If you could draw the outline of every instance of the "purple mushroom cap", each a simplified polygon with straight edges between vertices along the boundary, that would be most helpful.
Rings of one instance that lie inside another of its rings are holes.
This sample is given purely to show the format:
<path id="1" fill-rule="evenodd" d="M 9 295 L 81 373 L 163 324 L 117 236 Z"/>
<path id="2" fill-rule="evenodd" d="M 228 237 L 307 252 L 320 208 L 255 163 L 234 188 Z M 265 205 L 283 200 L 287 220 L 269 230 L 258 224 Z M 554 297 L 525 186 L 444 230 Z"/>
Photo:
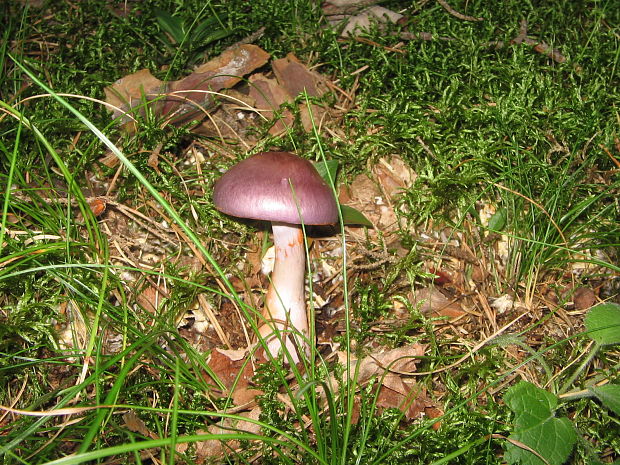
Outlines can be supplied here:
<path id="1" fill-rule="evenodd" d="M 213 198 L 215 207 L 223 213 L 237 217 L 294 224 L 302 224 L 315 225 L 335 224 L 338 220 L 338 207 L 331 188 L 326 184 L 312 164 L 308 161 L 288 152 L 262 152 L 248 158 L 229 169 L 215 184 Z"/>

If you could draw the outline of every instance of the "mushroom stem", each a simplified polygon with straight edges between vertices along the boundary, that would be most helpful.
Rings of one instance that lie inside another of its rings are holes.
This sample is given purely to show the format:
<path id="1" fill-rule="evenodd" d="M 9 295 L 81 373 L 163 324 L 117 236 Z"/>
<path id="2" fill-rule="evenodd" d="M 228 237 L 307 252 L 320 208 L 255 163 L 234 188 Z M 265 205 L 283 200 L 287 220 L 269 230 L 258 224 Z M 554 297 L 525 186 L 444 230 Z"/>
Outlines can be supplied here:
<path id="1" fill-rule="evenodd" d="M 266 297 L 262 325 L 259 329 L 260 336 L 265 339 L 267 349 L 272 356 L 277 357 L 283 343 L 290 354 L 294 363 L 299 362 L 301 350 L 309 356 L 308 337 L 308 323 L 305 302 L 305 250 L 303 232 L 300 226 L 286 223 L 273 222 L 272 226 L 275 251 L 275 263 Z"/>

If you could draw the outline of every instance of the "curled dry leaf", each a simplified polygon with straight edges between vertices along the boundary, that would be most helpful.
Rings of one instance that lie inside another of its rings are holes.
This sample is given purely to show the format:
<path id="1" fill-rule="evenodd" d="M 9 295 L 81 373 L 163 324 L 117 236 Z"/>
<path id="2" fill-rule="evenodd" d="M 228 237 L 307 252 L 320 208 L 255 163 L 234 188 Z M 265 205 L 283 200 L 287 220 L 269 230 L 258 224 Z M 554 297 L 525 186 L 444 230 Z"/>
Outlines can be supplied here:
<path id="1" fill-rule="evenodd" d="M 228 389 L 229 393 L 232 398 L 235 405 L 240 406 L 252 401 L 258 395 L 262 393 L 261 391 L 253 388 L 250 383 L 254 374 L 252 364 L 247 361 L 247 350 L 226 350 L 217 348 L 212 351 L 208 365 L 224 386 Z"/>
<path id="2" fill-rule="evenodd" d="M 411 187 L 417 176 L 415 172 L 410 168 L 402 158 L 397 155 L 393 155 L 388 158 L 381 158 L 377 164 L 373 166 L 372 171 L 375 176 L 382 191 L 392 200 L 399 194 Z"/>
<path id="3" fill-rule="evenodd" d="M 377 405 L 379 409 L 396 408 L 402 411 L 405 417 L 409 420 L 417 418 L 429 408 L 436 408 L 432 401 L 428 397 L 424 389 L 412 379 L 407 377 L 407 373 L 415 373 L 418 359 L 425 354 L 426 346 L 418 344 L 412 344 L 376 354 L 372 354 L 360 360 L 351 360 L 351 374 L 355 372 L 356 365 L 359 364 L 357 379 L 357 384 L 362 385 L 374 378 L 379 379 Z M 346 363 L 346 356 L 345 352 L 338 352 L 339 359 L 342 363 Z"/>
<path id="4" fill-rule="evenodd" d="M 409 379 L 404 379 L 400 376 L 392 373 L 388 373 L 383 380 L 381 387 L 380 385 L 377 401 L 377 405 L 380 409 L 393 408 L 401 410 L 407 420 L 412 420 L 421 416 L 427 408 L 432 408 L 433 404 L 426 394 L 425 389 L 413 380 Z"/>
<path id="5" fill-rule="evenodd" d="M 465 314 L 465 312 L 457 300 L 448 298 L 434 286 L 430 286 L 425 288 L 415 290 L 411 297 L 413 303 L 420 306 L 419 307 L 420 312 L 424 314 L 437 317 L 438 316 L 453 318 L 459 317 Z"/>
<path id="6" fill-rule="evenodd" d="M 374 24 L 380 24 L 396 23 L 402 19 L 402 15 L 386 8 L 374 5 L 369 7 L 360 13 L 349 16 L 336 13 L 339 8 L 332 5 L 323 10 L 325 14 L 334 13 L 327 18 L 329 22 L 332 26 L 338 26 L 343 22 L 345 23 L 341 34 L 342 37 L 353 37 L 357 36 L 362 32 L 368 31 Z M 352 11 L 349 9 L 347 10 L 348 5 L 340 7 L 341 11 Z"/>
<path id="7" fill-rule="evenodd" d="M 145 423 L 138 416 L 135 412 L 130 411 L 122 415 L 125 427 L 131 431 L 153 439 L 157 439 L 159 435 L 149 430 Z"/>
<path id="8" fill-rule="evenodd" d="M 268 120 L 272 121 L 281 105 L 289 101 L 290 98 L 284 89 L 280 87 L 275 79 L 267 77 L 261 73 L 257 73 L 249 77 L 250 86 L 250 97 L 254 99 L 257 110 Z M 289 110 L 285 110 L 280 117 L 274 123 L 269 132 L 272 134 L 277 134 L 282 132 L 292 125 L 293 121 L 293 116 Z"/>
<path id="9" fill-rule="evenodd" d="M 416 369 L 417 361 L 426 352 L 426 346 L 419 344 L 412 344 L 405 346 L 389 350 L 381 353 L 371 354 L 361 359 L 350 359 L 350 370 L 346 370 L 353 376 L 359 363 L 356 380 L 358 384 L 363 384 L 375 376 L 381 376 L 386 372 L 390 372 L 400 374 L 414 373 Z M 341 364 L 346 365 L 347 361 L 347 356 L 344 351 L 337 352 L 338 359 Z M 332 383 L 336 380 L 332 378 Z"/>
<path id="10" fill-rule="evenodd" d="M 411 187 L 416 177 L 415 173 L 400 156 L 394 156 L 381 158 L 378 163 L 371 168 L 372 178 L 365 174 L 358 175 L 349 186 L 341 186 L 339 196 L 339 201 L 360 211 L 380 230 L 385 234 L 394 231 L 399 228 L 399 221 L 394 208 L 394 201 L 402 192 Z M 355 237 L 357 233 L 353 230 L 349 232 Z"/>
<path id="11" fill-rule="evenodd" d="M 159 289 L 152 285 L 148 284 L 136 292 L 136 302 L 144 309 L 150 313 L 155 314 L 157 311 L 164 297 L 161 293 Z"/>
<path id="12" fill-rule="evenodd" d="M 236 449 L 240 446 L 238 441 L 225 441 L 214 439 L 195 443 L 196 464 L 210 463 L 214 463 L 213 460 L 223 457 L 227 451 L 231 451 Z M 260 426 L 253 422 L 226 418 L 215 425 L 209 426 L 207 431 L 198 431 L 197 434 L 202 434 L 209 433 L 215 435 L 222 434 L 243 432 L 255 434 L 260 433 Z M 240 416 L 256 421 L 259 419 L 261 411 L 259 407 L 256 407 L 250 411 L 241 413 Z"/>
<path id="13" fill-rule="evenodd" d="M 573 295 L 573 300 L 576 310 L 585 310 L 591 308 L 597 301 L 596 295 L 592 289 L 588 287 L 581 287 L 576 289 Z"/>
<path id="14" fill-rule="evenodd" d="M 177 81 L 163 82 L 156 78 L 147 70 L 142 70 L 121 79 L 111 86 L 105 88 L 106 101 L 126 112 L 146 101 L 151 102 L 156 101 L 154 110 L 157 115 L 169 118 L 173 124 L 181 124 L 193 119 L 201 120 L 205 117 L 204 109 L 212 105 L 215 101 L 210 93 L 233 87 L 243 76 L 264 65 L 269 60 L 269 54 L 255 45 L 247 44 L 227 50 L 219 56 L 195 69 L 193 73 L 186 77 Z M 115 109 L 113 117 L 121 117 L 122 123 L 128 123 L 130 119 L 125 114 Z M 131 131 L 137 129 L 129 123 L 125 128 Z"/>
<path id="15" fill-rule="evenodd" d="M 328 82 L 326 78 L 315 72 L 311 71 L 290 52 L 285 58 L 273 60 L 272 69 L 276 79 L 271 78 L 259 73 L 250 76 L 250 97 L 254 99 L 256 107 L 268 120 L 272 120 L 282 104 L 293 103 L 298 96 L 305 91 L 309 97 L 320 97 L 328 91 Z M 310 109 L 303 103 L 299 105 L 300 117 L 303 128 L 308 132 L 312 130 L 312 119 L 317 126 L 324 117 L 326 110 L 315 104 L 311 104 Z M 274 135 L 279 134 L 292 125 L 294 119 L 292 113 L 286 108 L 268 132 Z"/>

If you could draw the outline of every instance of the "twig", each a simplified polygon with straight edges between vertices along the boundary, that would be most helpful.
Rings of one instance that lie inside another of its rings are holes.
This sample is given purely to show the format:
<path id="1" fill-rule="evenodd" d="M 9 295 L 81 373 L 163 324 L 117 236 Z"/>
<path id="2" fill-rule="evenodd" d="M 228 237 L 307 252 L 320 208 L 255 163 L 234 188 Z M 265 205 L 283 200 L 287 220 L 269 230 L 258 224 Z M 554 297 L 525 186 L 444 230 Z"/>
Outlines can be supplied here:
<path id="1" fill-rule="evenodd" d="M 385 46 L 380 44 L 376 42 L 362 37 L 357 37 L 357 36 L 353 38 L 355 41 L 366 44 L 381 48 L 387 51 L 394 52 L 402 54 L 406 54 L 407 52 L 398 48 L 394 47 Z M 346 42 L 348 40 L 343 39 L 342 42 Z"/>
<path id="2" fill-rule="evenodd" d="M 537 52 L 545 55 L 557 63 L 562 63 L 566 62 L 566 58 L 560 53 L 558 49 L 554 49 L 543 41 L 538 41 L 527 36 L 527 21 L 523 19 L 520 23 L 520 34 L 509 42 L 513 44 L 519 44 L 524 43 L 533 47 L 533 49 Z"/>
<path id="3" fill-rule="evenodd" d="M 421 145 L 425 152 L 431 156 L 434 160 L 436 157 L 435 155 L 430 148 L 420 136 L 417 136 L 416 138 L 417 142 Z"/>
<path id="4" fill-rule="evenodd" d="M 618 168 L 620 168 L 620 161 L 613 156 L 607 147 L 606 148 L 603 144 L 599 144 L 599 146 L 609 157 L 616 166 Z"/>
<path id="5" fill-rule="evenodd" d="M 457 18 L 462 20 L 469 21 L 482 21 L 485 19 L 481 17 L 476 17 L 465 15 L 455 10 L 444 0 L 436 0 L 448 13 Z"/>
<path id="6" fill-rule="evenodd" d="M 210 304 L 207 300 L 204 294 L 199 294 L 198 299 L 202 310 L 206 315 L 210 321 L 222 343 L 226 345 L 228 349 L 232 349 L 230 342 L 222 328 L 217 318 L 213 312 Z"/>
<path id="7" fill-rule="evenodd" d="M 494 339 L 503 333 L 523 317 L 530 313 L 526 311 L 489 336 L 478 344 L 468 353 L 453 363 L 451 364 L 435 370 L 424 372 L 401 372 L 393 370 L 389 370 L 401 374 L 411 376 L 422 376 L 434 374 L 446 371 L 459 365 L 471 357 L 475 353 Z"/>
<path id="8" fill-rule="evenodd" d="M 241 45 L 250 44 L 254 43 L 254 42 L 260 38 L 261 38 L 264 33 L 265 29 L 264 25 L 263 27 L 261 27 L 256 31 L 243 38 L 239 41 L 233 44 L 225 49 L 227 50 L 235 48 Z"/>

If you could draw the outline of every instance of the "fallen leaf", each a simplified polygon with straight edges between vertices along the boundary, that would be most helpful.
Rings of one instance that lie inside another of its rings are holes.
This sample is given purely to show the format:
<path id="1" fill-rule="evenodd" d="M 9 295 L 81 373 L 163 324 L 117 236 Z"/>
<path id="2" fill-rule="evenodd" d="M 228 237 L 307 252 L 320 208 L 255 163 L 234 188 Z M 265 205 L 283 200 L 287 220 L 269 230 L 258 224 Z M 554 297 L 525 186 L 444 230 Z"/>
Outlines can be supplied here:
<path id="1" fill-rule="evenodd" d="M 460 317 L 465 314 L 459 302 L 447 297 L 434 286 L 429 286 L 429 287 L 418 289 L 411 295 L 412 301 L 415 305 L 418 305 L 421 313 L 434 316 L 442 316 L 452 318 Z"/>
<path id="2" fill-rule="evenodd" d="M 426 408 L 425 409 L 425 413 L 429 418 L 433 419 L 441 417 L 444 413 L 442 410 L 436 407 L 428 407 Z M 432 427 L 436 432 L 441 426 L 441 421 L 436 421 L 438 422 L 433 423 Z"/>
<path id="3" fill-rule="evenodd" d="M 369 355 L 360 360 L 351 360 L 351 373 L 357 372 L 356 382 L 361 385 L 375 377 L 380 381 L 377 403 L 378 409 L 393 408 L 400 409 L 408 420 L 418 418 L 428 407 L 434 407 L 433 403 L 426 395 L 425 391 L 412 378 L 407 378 L 406 374 L 415 372 L 417 363 L 420 357 L 426 353 L 426 346 L 419 344 L 412 344 L 393 349 L 380 353 Z M 341 363 L 346 364 L 346 353 L 338 351 L 338 357 Z"/>
<path id="4" fill-rule="evenodd" d="M 354 37 L 363 32 L 369 31 L 374 24 L 382 25 L 380 24 L 396 23 L 404 17 L 400 14 L 386 8 L 374 5 L 370 7 L 358 14 L 344 18 L 345 25 L 341 33 L 341 37 Z M 344 20 L 340 18 L 329 22 L 333 25 L 340 25 Z"/>
<path id="5" fill-rule="evenodd" d="M 415 419 L 424 413 L 426 408 L 432 406 L 430 399 L 426 395 L 424 388 L 412 380 L 405 380 L 397 375 L 390 373 L 384 378 L 377 397 L 377 405 L 380 409 L 393 408 L 399 409 L 404 415 L 407 420 Z"/>
<path id="6" fill-rule="evenodd" d="M 213 439 L 195 443 L 196 464 L 210 463 L 214 463 L 213 460 L 220 458 L 230 451 L 233 451 L 239 447 L 239 441 L 232 440 L 228 441 Z M 255 434 L 260 433 L 260 426 L 253 422 L 227 418 L 214 425 L 209 426 L 206 431 L 197 431 L 197 434 L 202 434 L 209 433 L 215 435 L 222 434 L 243 432 Z M 258 421 L 261 411 L 259 407 L 256 407 L 248 412 L 243 412 L 239 415 L 248 419 Z"/>
<path id="7" fill-rule="evenodd" d="M 290 97 L 286 91 L 272 78 L 268 78 L 262 74 L 258 73 L 249 77 L 250 87 L 250 97 L 254 99 L 257 110 L 268 120 L 273 120 L 281 105 L 289 101 Z M 285 110 L 274 123 L 269 132 L 273 135 L 283 132 L 287 128 L 292 126 L 294 119 L 289 110 Z"/>
<path id="8" fill-rule="evenodd" d="M 592 307 L 597 301 L 596 295 L 591 288 L 587 287 L 581 287 L 576 289 L 573 295 L 573 300 L 576 310 L 584 310 Z"/>
<path id="9" fill-rule="evenodd" d="M 252 401 L 257 396 L 263 392 L 251 386 L 251 380 L 254 374 L 252 364 L 247 361 L 247 350 L 228 350 L 215 348 L 211 353 L 208 365 L 221 382 L 229 391 L 224 395 L 230 395 L 235 405 L 240 406 Z"/>
<path id="10" fill-rule="evenodd" d="M 152 75 L 148 69 L 143 69 L 117 80 L 112 86 L 105 87 L 104 91 L 106 98 L 106 102 L 118 108 L 113 111 L 113 118 L 121 118 L 121 123 L 128 123 L 130 118 L 124 114 L 129 109 L 141 103 L 149 93 L 156 92 L 162 92 L 165 86 L 163 82 Z"/>
<path id="11" fill-rule="evenodd" d="M 167 117 L 175 124 L 181 124 L 190 120 L 201 120 L 205 118 L 205 110 L 215 102 L 211 94 L 235 85 L 247 74 L 267 63 L 269 56 L 263 49 L 251 44 L 245 44 L 225 51 L 219 56 L 196 68 L 192 74 L 178 81 L 164 82 L 152 76 L 148 70 L 142 70 L 121 79 L 111 86 L 105 88 L 106 101 L 120 109 L 113 112 L 114 117 L 121 117 L 122 123 L 127 123 L 131 120 L 126 115 L 133 108 L 143 103 L 156 101 L 154 112 L 161 117 Z M 126 125 L 127 130 L 132 131 L 136 129 L 133 125 Z"/>
<path id="12" fill-rule="evenodd" d="M 164 297 L 159 290 L 159 289 L 149 284 L 147 284 L 137 293 L 136 298 L 136 302 L 144 309 L 150 313 L 155 314 L 161 302 Z"/>
<path id="13" fill-rule="evenodd" d="M 318 97 L 325 94 L 328 90 L 327 79 L 319 74 L 310 70 L 290 52 L 285 58 L 277 59 L 272 62 L 272 69 L 276 79 L 257 73 L 249 77 L 250 87 L 249 95 L 254 100 L 258 111 L 269 120 L 273 119 L 284 103 L 293 103 L 298 96 L 304 91 L 311 97 Z M 303 127 L 308 132 L 312 130 L 312 121 L 316 124 L 323 119 L 326 111 L 315 103 L 309 106 L 302 102 L 299 106 L 300 118 Z M 282 133 L 293 124 L 294 119 L 290 110 L 282 109 L 278 119 L 269 130 L 270 134 L 275 135 Z"/>
<path id="14" fill-rule="evenodd" d="M 302 64 L 294 54 L 290 53 L 284 58 L 273 60 L 272 68 L 278 82 L 285 90 L 290 97 L 295 98 L 304 91 L 311 97 L 317 97 L 326 93 L 328 89 L 326 83 L 326 78 L 315 72 L 308 70 L 306 66 Z"/>
<path id="15" fill-rule="evenodd" d="M 204 91 L 214 92 L 233 87 L 241 80 L 243 76 L 266 64 L 269 58 L 269 54 L 257 46 L 250 44 L 244 44 L 224 52 L 218 57 L 198 67 L 192 74 L 181 80 L 170 83 L 170 91 L 179 93 L 177 97 L 168 97 L 161 111 L 161 115 L 169 115 L 176 112 L 175 122 L 180 123 L 185 122 L 191 119 L 203 119 L 202 110 L 197 110 L 195 106 L 207 107 L 215 100 Z"/>
<path id="16" fill-rule="evenodd" d="M 397 155 L 393 155 L 388 158 L 381 158 L 377 164 L 371 168 L 384 194 L 392 200 L 400 193 L 411 187 L 417 176 L 415 172 Z"/>
<path id="17" fill-rule="evenodd" d="M 357 368 L 357 376 L 356 380 L 360 384 L 364 383 L 374 376 L 383 375 L 387 370 L 398 374 L 415 372 L 418 359 L 423 356 L 426 350 L 426 346 L 419 344 L 411 344 L 405 346 L 389 350 L 381 353 L 371 354 L 359 360 L 355 359 L 350 360 L 351 369 L 348 371 L 353 375 L 356 371 L 356 365 L 359 364 L 359 368 Z M 346 365 L 347 360 L 347 356 L 345 352 L 337 352 L 338 358 L 341 363 Z"/>
<path id="18" fill-rule="evenodd" d="M 139 418 L 135 412 L 130 411 L 122 415 L 125 426 L 131 431 L 153 439 L 157 439 L 158 435 L 148 429 L 145 423 Z"/>

